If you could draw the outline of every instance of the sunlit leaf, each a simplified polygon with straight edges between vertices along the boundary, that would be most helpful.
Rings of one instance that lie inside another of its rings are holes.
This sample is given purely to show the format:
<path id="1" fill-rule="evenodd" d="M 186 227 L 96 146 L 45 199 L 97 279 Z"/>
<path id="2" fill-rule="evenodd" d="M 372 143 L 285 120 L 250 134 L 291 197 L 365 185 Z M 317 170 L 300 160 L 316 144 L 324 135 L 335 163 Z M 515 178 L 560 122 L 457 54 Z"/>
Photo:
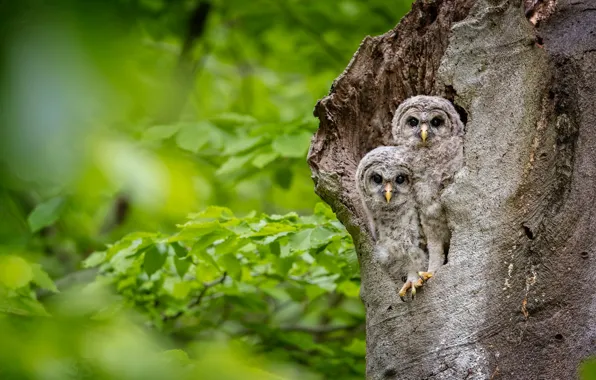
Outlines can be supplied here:
<path id="1" fill-rule="evenodd" d="M 235 155 L 239 153 L 245 152 L 254 148 L 260 144 L 263 138 L 260 137 L 254 137 L 250 138 L 243 138 L 235 140 L 228 142 L 224 150 L 223 155 Z"/>
<path id="2" fill-rule="evenodd" d="M 284 157 L 298 158 L 302 158 L 306 157 L 306 155 L 311 138 L 312 138 L 312 134 L 307 132 L 303 132 L 295 135 L 289 135 L 285 134 L 278 137 L 273 141 L 272 146 L 273 150 L 279 154 Z"/>
<path id="3" fill-rule="evenodd" d="M 366 353 L 366 343 L 364 340 L 358 339 L 353 339 L 349 346 L 345 347 L 344 350 L 348 352 L 350 352 L 357 355 L 364 356 Z"/>
<path id="4" fill-rule="evenodd" d="M 337 291 L 342 293 L 349 297 L 354 297 L 354 298 L 358 297 L 360 287 L 355 283 L 351 281 L 344 281 L 337 286 Z"/>
<path id="5" fill-rule="evenodd" d="M 191 289 L 191 284 L 187 282 L 176 282 L 173 287 L 172 295 L 176 298 L 179 299 L 185 299 L 188 295 Z"/>
<path id="6" fill-rule="evenodd" d="M 253 158 L 253 154 L 248 154 L 241 156 L 232 156 L 216 171 L 216 175 L 220 176 L 224 176 L 239 170 L 243 167 Z"/>
<path id="7" fill-rule="evenodd" d="M 83 268 L 88 268 L 95 267 L 102 264 L 105 261 L 106 257 L 106 252 L 104 251 L 98 251 L 94 252 L 85 259 L 82 263 Z"/>
<path id="8" fill-rule="evenodd" d="M 24 316 L 49 316 L 43 305 L 35 299 L 23 297 L 5 297 L 0 294 L 0 313 L 6 313 L 19 315 Z"/>
<path id="9" fill-rule="evenodd" d="M 42 269 L 41 265 L 37 264 L 31 264 L 32 274 L 32 282 L 40 287 L 54 292 L 59 292 L 55 284 L 46 272 Z"/>
<path id="10" fill-rule="evenodd" d="M 143 139 L 152 141 L 155 140 L 163 140 L 168 138 L 174 135 L 179 129 L 181 125 L 160 125 L 158 126 L 154 126 L 149 128 L 144 131 L 143 135 Z"/>
<path id="11" fill-rule="evenodd" d="M 252 164 L 257 168 L 261 169 L 268 165 L 270 163 L 274 161 L 280 155 L 276 152 L 272 152 L 268 153 L 263 153 L 256 155 L 252 161 Z"/>
<path id="12" fill-rule="evenodd" d="M 218 259 L 221 265 L 221 266 L 232 278 L 239 279 L 241 272 L 241 265 L 238 259 L 232 254 L 227 254 Z"/>
<path id="13" fill-rule="evenodd" d="M 16 289 L 27 285 L 33 278 L 34 272 L 30 264 L 21 257 L 14 255 L 0 255 L 0 283 L 11 289 Z"/>
<path id="14" fill-rule="evenodd" d="M 179 147 L 185 150 L 196 153 L 213 139 L 212 130 L 214 127 L 211 123 L 204 121 L 201 122 L 184 124 L 180 129 L 176 136 L 176 142 Z"/>

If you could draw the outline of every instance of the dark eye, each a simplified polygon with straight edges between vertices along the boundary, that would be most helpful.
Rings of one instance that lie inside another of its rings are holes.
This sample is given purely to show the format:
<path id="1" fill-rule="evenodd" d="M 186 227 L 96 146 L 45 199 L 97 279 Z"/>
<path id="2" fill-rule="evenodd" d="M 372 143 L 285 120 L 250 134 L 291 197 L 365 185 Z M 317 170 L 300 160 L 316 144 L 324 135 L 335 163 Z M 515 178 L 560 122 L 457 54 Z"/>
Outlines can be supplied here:
<path id="1" fill-rule="evenodd" d="M 396 182 L 397 184 L 401 184 L 405 182 L 406 180 L 406 176 L 402 175 L 398 175 L 396 178 Z"/>
<path id="2" fill-rule="evenodd" d="M 431 120 L 431 125 L 434 127 L 438 127 L 443 124 L 443 119 L 439 117 L 436 117 Z"/>
<path id="3" fill-rule="evenodd" d="M 419 122 L 418 119 L 414 118 L 415 117 L 410 117 L 407 121 L 408 125 L 412 126 L 410 127 L 415 127 L 417 126 Z"/>
<path id="4" fill-rule="evenodd" d="M 371 179 L 377 184 L 381 184 L 382 182 L 382 178 L 378 173 L 377 175 L 376 173 L 372 175 Z"/>

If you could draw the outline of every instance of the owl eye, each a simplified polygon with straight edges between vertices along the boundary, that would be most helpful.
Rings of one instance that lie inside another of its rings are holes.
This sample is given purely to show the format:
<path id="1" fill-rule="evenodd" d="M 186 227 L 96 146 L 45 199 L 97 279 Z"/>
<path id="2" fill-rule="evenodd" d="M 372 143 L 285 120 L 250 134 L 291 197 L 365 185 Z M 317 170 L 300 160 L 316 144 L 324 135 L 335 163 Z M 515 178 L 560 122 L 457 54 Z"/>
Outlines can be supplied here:
<path id="1" fill-rule="evenodd" d="M 443 124 L 443 119 L 439 117 L 436 117 L 431 120 L 431 125 L 434 127 L 438 127 Z"/>
<path id="2" fill-rule="evenodd" d="M 378 174 L 376 173 L 371 176 L 372 181 L 376 183 L 377 184 L 381 184 L 382 182 L 382 177 Z"/>
<path id="3" fill-rule="evenodd" d="M 401 184 L 405 182 L 406 180 L 406 176 L 402 175 L 398 175 L 396 178 L 396 182 L 397 184 Z"/>
<path id="4" fill-rule="evenodd" d="M 411 117 L 407 120 L 407 124 L 412 127 L 416 127 L 417 126 L 419 122 L 418 119 L 414 118 L 415 117 Z"/>

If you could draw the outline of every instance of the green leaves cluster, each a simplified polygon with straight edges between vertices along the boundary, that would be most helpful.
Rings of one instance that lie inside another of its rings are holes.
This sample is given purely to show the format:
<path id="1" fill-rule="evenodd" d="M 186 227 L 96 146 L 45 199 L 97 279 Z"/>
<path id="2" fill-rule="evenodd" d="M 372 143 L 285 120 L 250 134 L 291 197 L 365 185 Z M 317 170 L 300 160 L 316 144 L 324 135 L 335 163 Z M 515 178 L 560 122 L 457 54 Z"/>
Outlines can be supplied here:
<path id="1" fill-rule="evenodd" d="M 7 254 L 0 254 L 0 313 L 7 313 L 24 316 L 47 316 L 48 314 L 43 306 L 36 298 L 33 290 L 37 288 L 45 289 L 52 292 L 58 291 L 54 283 L 45 271 L 41 268 L 40 264 L 30 262 L 24 259 L 21 255 Z"/>
<path id="2" fill-rule="evenodd" d="M 286 190 L 290 188 L 296 166 L 303 166 L 314 128 L 314 122 L 312 118 L 290 122 L 264 124 L 247 115 L 224 113 L 204 121 L 178 123 L 173 125 L 153 126 L 143 132 L 142 140 L 149 144 L 154 143 L 163 144 L 167 142 L 175 144 L 178 148 L 193 154 L 199 162 L 211 167 L 216 185 L 223 186 L 233 184 L 267 170 L 273 173 L 272 177 L 276 185 Z"/>
<path id="3" fill-rule="evenodd" d="M 112 245 L 105 251 L 95 253 L 86 260 L 86 266 L 99 266 L 103 275 L 112 281 L 120 294 L 155 326 L 172 334 L 183 341 L 214 339 L 223 335 L 228 339 L 250 342 L 256 352 L 266 353 L 268 357 L 285 361 L 292 360 L 304 364 L 320 373 L 339 374 L 346 378 L 363 376 L 364 366 L 363 308 L 358 298 L 359 280 L 356 254 L 349 236 L 328 207 L 318 203 L 313 216 L 301 217 L 294 213 L 267 216 L 254 213 L 238 218 L 227 208 L 211 207 L 190 217 L 175 234 L 133 233 Z"/>

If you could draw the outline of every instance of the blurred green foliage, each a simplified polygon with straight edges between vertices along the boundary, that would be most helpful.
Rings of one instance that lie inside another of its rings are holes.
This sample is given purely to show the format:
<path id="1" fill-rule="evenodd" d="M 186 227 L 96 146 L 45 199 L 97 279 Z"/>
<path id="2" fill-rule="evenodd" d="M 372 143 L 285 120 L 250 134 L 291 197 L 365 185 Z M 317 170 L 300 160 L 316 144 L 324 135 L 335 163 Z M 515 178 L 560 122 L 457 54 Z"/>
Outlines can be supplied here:
<path id="1" fill-rule="evenodd" d="M 328 92 L 332 82 L 346 66 L 364 36 L 384 33 L 395 25 L 410 6 L 410 1 L 222 0 L 158 0 L 60 1 L 25 0 L 0 2 L 0 332 L 0 378 L 36 379 L 93 378 L 142 379 L 157 378 L 308 378 L 363 378 L 364 369 L 364 313 L 358 297 L 359 281 L 356 256 L 349 237 L 327 207 L 317 203 L 305 158 L 317 121 L 312 116 L 313 105 Z"/>

